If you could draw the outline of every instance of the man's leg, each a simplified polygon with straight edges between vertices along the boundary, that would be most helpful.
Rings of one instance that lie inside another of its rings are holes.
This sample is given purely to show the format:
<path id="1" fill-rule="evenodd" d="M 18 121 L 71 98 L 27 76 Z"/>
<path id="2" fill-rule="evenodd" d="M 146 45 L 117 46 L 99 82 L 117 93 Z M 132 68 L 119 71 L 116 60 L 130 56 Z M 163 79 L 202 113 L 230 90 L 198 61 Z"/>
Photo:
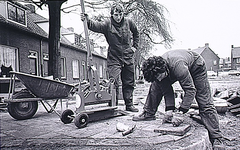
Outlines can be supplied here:
<path id="1" fill-rule="evenodd" d="M 114 83 L 115 88 L 116 92 L 116 103 L 118 106 L 119 94 L 119 85 L 121 84 L 120 82 L 121 66 L 119 65 L 109 65 L 107 69 L 108 70 L 109 78 L 113 78 L 115 80 Z"/>
<path id="2" fill-rule="evenodd" d="M 157 83 L 158 82 L 153 82 L 150 86 L 148 95 L 147 96 L 147 97 L 144 107 L 143 106 L 144 111 L 150 114 L 155 115 L 155 114 L 157 111 L 159 105 L 162 99 L 163 95 L 160 87 Z"/>
<path id="3" fill-rule="evenodd" d="M 207 79 L 205 78 L 200 81 L 196 83 L 195 83 L 197 88 L 196 99 L 199 106 L 199 109 L 200 115 L 204 124 L 208 130 L 210 138 L 218 138 L 222 137 L 219 127 L 219 122 L 216 109 L 214 106 L 213 102 L 213 98 L 212 98 L 210 89 L 209 84 Z"/>
<path id="4" fill-rule="evenodd" d="M 149 92 L 147 96 L 145 104 L 143 108 L 143 113 L 137 116 L 135 116 L 133 117 L 133 121 L 147 121 L 154 120 L 156 119 L 155 114 L 157 111 L 159 105 L 163 96 L 161 90 L 160 86 L 155 82 L 153 82 L 150 87 L 149 90 Z"/>
<path id="5" fill-rule="evenodd" d="M 138 109 L 133 106 L 133 92 L 135 83 L 134 76 L 134 66 L 132 63 L 131 65 L 127 65 L 122 68 L 121 78 L 122 80 L 122 89 L 123 97 L 125 102 L 126 108 L 127 111 L 138 112 Z"/>
<path id="6" fill-rule="evenodd" d="M 202 65 L 202 68 L 201 66 L 201 62 L 199 65 L 196 61 L 198 67 L 196 68 L 193 79 L 194 79 L 195 86 L 197 90 L 196 96 L 196 100 L 199 106 L 199 109 L 200 115 L 204 124 L 207 129 L 208 130 L 210 139 L 215 139 L 223 137 L 219 128 L 219 122 L 216 109 L 213 103 L 213 99 L 211 95 L 211 91 L 209 83 L 207 76 L 205 64 Z"/>
<path id="7" fill-rule="evenodd" d="M 175 104 L 174 93 L 173 88 L 170 81 L 168 77 L 160 82 L 156 81 L 151 84 L 147 98 L 145 103 L 144 110 L 149 113 L 154 114 L 157 112 L 158 108 L 159 105 L 161 101 L 163 96 L 164 96 L 165 102 L 165 109 L 166 111 L 170 110 L 174 110 L 175 108 Z"/>

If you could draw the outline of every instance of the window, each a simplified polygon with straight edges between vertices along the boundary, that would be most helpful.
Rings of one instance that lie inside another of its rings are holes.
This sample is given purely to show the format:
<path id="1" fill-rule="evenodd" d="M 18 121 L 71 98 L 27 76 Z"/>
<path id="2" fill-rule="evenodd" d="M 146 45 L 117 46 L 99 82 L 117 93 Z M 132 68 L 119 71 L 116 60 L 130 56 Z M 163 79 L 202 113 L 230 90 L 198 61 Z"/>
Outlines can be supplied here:
<path id="1" fill-rule="evenodd" d="M 74 60 L 72 61 L 73 73 L 73 78 L 75 79 L 79 79 L 79 64 L 78 60 Z"/>
<path id="2" fill-rule="evenodd" d="M 43 55 L 43 76 L 48 76 L 48 67 L 49 55 L 45 53 Z"/>
<path id="3" fill-rule="evenodd" d="M 82 79 L 85 80 L 86 78 L 86 65 L 85 61 L 82 61 L 82 70 L 81 68 Z"/>
<path id="4" fill-rule="evenodd" d="M 38 61 L 37 52 L 33 51 L 29 51 L 29 57 L 28 55 L 30 65 L 29 66 L 29 73 L 33 75 L 38 75 L 38 66 L 37 63 L 38 65 L 37 61 L 38 63 L 37 59 Z"/>
<path id="5" fill-rule="evenodd" d="M 7 3 L 7 9 L 8 19 L 15 22 L 19 23 L 23 25 L 26 25 L 26 23 L 25 10 L 20 8 L 21 7 L 18 7 L 10 3 Z"/>
<path id="6" fill-rule="evenodd" d="M 216 67 L 217 64 L 217 61 L 215 60 L 214 59 L 213 63 Z"/>
<path id="7" fill-rule="evenodd" d="M 79 45 L 80 47 L 81 43 L 81 37 L 82 39 L 81 35 L 75 34 L 74 33 L 75 37 L 75 45 Z"/>
<path id="8" fill-rule="evenodd" d="M 236 58 L 236 63 L 240 63 L 240 58 Z"/>
<path id="9" fill-rule="evenodd" d="M 5 46 L 0 45 L 0 68 L 2 65 L 6 67 L 11 67 L 13 71 L 18 71 L 18 50 L 16 48 Z M 0 76 L 1 74 L 1 69 L 0 71 Z"/>
<path id="10" fill-rule="evenodd" d="M 99 77 L 102 78 L 103 78 L 103 66 L 101 65 L 99 65 Z"/>
<path id="11" fill-rule="evenodd" d="M 66 58 L 62 57 L 61 60 L 61 77 L 62 79 L 66 79 Z"/>

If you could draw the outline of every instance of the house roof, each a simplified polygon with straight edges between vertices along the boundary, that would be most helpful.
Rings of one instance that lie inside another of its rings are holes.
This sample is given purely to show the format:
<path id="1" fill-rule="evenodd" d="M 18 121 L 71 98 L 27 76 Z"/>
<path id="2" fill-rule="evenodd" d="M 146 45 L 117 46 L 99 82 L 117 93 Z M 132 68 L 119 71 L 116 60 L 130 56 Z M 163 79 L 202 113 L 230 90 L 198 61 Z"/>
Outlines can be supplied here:
<path id="1" fill-rule="evenodd" d="M 200 54 L 206 49 L 205 45 L 204 47 L 200 47 L 196 49 L 191 50 L 197 53 Z"/>
<path id="2" fill-rule="evenodd" d="M 233 47 L 232 50 L 232 58 L 239 58 L 240 56 L 240 47 Z"/>
<path id="3" fill-rule="evenodd" d="M 31 31 L 36 34 L 40 35 L 44 37 L 48 37 L 48 35 L 42 28 L 37 25 L 37 22 L 49 21 L 47 19 L 35 13 L 28 13 L 27 21 L 28 25 L 27 25 L 30 31 Z"/>
<path id="4" fill-rule="evenodd" d="M 8 25 L 10 27 L 11 27 L 27 32 L 47 38 L 48 36 L 48 35 L 43 29 L 38 26 L 35 22 L 40 20 L 44 20 L 46 21 L 47 19 L 37 14 L 30 11 L 31 10 L 26 10 L 25 13 L 26 11 L 27 21 L 26 19 L 27 24 L 26 26 L 16 23 L 13 22 L 8 20 L 3 16 L 0 13 L 0 23 Z M 21 5 L 20 3 L 19 5 Z"/>
<path id="5" fill-rule="evenodd" d="M 205 46 L 197 48 L 198 49 L 193 49 L 191 50 L 201 55 L 204 51 L 208 49 L 209 50 L 219 58 L 219 56 L 210 48 L 208 43 L 206 43 Z"/>
<path id="6" fill-rule="evenodd" d="M 8 26 L 8 27 L 12 27 L 29 33 L 40 36 L 46 38 L 48 38 L 48 33 L 45 32 L 41 27 L 37 25 L 37 23 L 42 22 L 49 22 L 49 20 L 38 14 L 34 12 L 33 13 L 30 9 L 26 9 L 28 8 L 28 6 L 23 6 L 22 4 L 15 2 L 14 3 L 16 4 L 21 7 L 22 7 L 26 10 L 27 26 L 25 26 L 15 23 L 11 21 L 10 21 L 0 14 L 0 24 L 4 24 Z M 60 40 L 61 44 L 64 44 L 75 48 L 80 49 L 84 51 L 87 51 L 85 47 L 84 49 L 84 46 L 80 46 L 72 45 L 72 44 L 68 39 L 61 35 L 60 36 Z M 98 56 L 106 58 L 106 56 L 103 56 L 94 51 L 93 50 L 93 54 L 97 55 Z M 67 32 L 66 31 L 64 28 L 61 28 L 61 31 Z"/>

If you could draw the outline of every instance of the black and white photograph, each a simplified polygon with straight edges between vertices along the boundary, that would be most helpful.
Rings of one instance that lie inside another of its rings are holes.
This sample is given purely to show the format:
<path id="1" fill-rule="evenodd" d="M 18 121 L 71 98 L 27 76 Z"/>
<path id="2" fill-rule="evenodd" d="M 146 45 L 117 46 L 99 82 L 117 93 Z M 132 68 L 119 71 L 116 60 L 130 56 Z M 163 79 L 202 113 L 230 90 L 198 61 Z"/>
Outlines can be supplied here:
<path id="1" fill-rule="evenodd" d="M 0 149 L 5 150 L 149 150 L 235 150 L 240 149 L 240 21 L 238 20 L 240 1 L 235 0 L 72 0 L 0 0 Z"/>

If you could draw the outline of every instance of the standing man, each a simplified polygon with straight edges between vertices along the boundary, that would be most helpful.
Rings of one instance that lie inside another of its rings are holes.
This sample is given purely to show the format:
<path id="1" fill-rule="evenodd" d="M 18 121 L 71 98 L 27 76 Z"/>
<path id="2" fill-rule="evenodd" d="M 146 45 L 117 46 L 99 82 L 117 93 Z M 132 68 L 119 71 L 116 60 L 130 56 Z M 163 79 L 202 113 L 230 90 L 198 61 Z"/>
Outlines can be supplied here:
<path id="1" fill-rule="evenodd" d="M 108 50 L 107 63 L 109 78 L 115 78 L 116 98 L 118 102 L 119 92 L 119 86 L 122 81 L 122 91 L 127 111 L 138 112 L 138 109 L 133 106 L 133 93 L 135 81 L 134 78 L 134 65 L 133 61 L 134 53 L 138 47 L 139 39 L 139 33 L 136 26 L 133 21 L 124 17 L 124 9 L 122 5 L 116 2 L 111 8 L 111 17 L 103 22 L 99 22 L 89 19 L 86 14 L 81 14 L 81 20 L 87 19 L 88 28 L 92 31 L 104 34 L 105 38 L 109 45 Z"/>
<path id="2" fill-rule="evenodd" d="M 145 80 L 152 83 L 144 107 L 144 112 L 138 116 L 133 117 L 133 121 L 155 120 L 155 114 L 162 99 L 164 96 L 166 107 L 166 113 L 164 117 L 163 121 L 170 122 L 175 126 L 177 126 L 181 124 L 184 117 L 184 113 L 188 112 L 194 99 L 195 98 L 199 106 L 199 111 L 202 121 L 209 132 L 209 136 L 210 140 L 213 144 L 219 141 L 222 137 L 219 127 L 219 122 L 216 110 L 214 105 L 209 83 L 207 76 L 206 68 L 204 60 L 200 55 L 192 51 L 182 50 L 173 50 L 167 52 L 161 56 L 157 56 L 151 57 L 146 61 L 143 64 L 142 68 Z M 184 91 L 184 96 L 181 103 L 180 108 L 178 108 L 177 114 L 172 115 L 175 108 L 174 93 L 172 84 L 178 80 L 181 86 Z"/>

